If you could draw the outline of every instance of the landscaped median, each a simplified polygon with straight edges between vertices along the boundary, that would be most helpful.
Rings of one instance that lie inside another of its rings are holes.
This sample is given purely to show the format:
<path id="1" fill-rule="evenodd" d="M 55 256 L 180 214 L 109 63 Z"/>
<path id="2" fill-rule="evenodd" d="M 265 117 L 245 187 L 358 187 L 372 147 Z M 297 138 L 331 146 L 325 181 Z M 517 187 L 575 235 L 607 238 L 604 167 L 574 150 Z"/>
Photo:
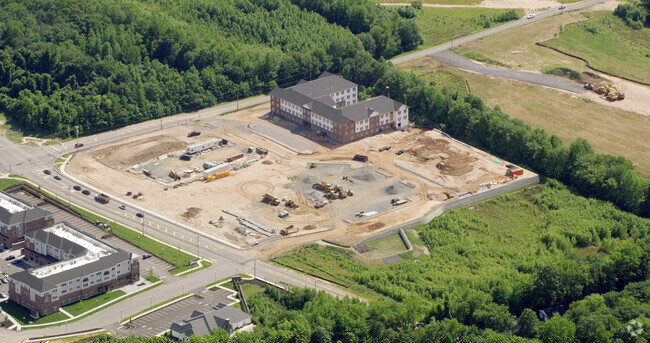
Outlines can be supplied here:
<path id="1" fill-rule="evenodd" d="M 144 277 L 149 281 L 155 281 L 147 283 L 141 282 L 135 287 L 146 286 L 141 289 L 135 289 L 128 293 L 122 290 L 116 290 L 87 299 L 62 308 L 61 311 L 40 318 L 34 321 L 29 321 L 29 310 L 15 303 L 10 300 L 0 303 L 3 315 L 7 315 L 19 330 L 40 328 L 59 325 L 75 321 L 85 317 L 114 304 L 122 301 L 146 291 L 162 285 L 162 281 L 156 278 Z M 122 288 L 124 289 L 133 288 L 134 285 L 129 285 Z"/>

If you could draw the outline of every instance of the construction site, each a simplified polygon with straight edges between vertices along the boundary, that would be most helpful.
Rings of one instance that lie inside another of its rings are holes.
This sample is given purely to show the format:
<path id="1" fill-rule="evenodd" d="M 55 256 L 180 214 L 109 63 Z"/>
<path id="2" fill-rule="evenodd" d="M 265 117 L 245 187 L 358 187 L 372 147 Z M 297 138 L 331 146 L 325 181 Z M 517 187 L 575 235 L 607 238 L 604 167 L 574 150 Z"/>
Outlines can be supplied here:
<path id="1" fill-rule="evenodd" d="M 446 202 L 495 188 L 519 178 L 530 177 L 534 174 L 455 140 L 442 132 L 412 128 L 409 132 L 390 131 L 343 145 L 316 143 L 275 123 L 279 118 L 268 118 L 269 105 L 265 104 L 219 117 L 201 119 L 78 153 L 65 169 L 71 175 L 130 203 L 193 227 L 207 234 L 243 247 L 263 246 L 265 256 L 279 253 L 295 245 L 340 237 L 363 238 L 424 216 Z"/>

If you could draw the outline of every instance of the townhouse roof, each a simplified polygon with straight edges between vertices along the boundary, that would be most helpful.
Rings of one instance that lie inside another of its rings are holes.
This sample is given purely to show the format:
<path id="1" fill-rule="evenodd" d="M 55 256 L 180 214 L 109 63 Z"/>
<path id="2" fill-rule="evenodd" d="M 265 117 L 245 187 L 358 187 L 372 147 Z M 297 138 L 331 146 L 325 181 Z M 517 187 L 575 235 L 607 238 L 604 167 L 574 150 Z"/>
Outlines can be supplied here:
<path id="1" fill-rule="evenodd" d="M 48 211 L 32 206 L 12 197 L 6 193 L 0 191 L 0 223 L 7 225 L 12 225 L 26 222 L 30 222 L 51 215 Z"/>
<path id="2" fill-rule="evenodd" d="M 289 88 L 310 98 L 314 99 L 351 88 L 357 87 L 358 85 L 339 76 L 324 71 L 318 78 L 311 81 L 301 82 Z"/>

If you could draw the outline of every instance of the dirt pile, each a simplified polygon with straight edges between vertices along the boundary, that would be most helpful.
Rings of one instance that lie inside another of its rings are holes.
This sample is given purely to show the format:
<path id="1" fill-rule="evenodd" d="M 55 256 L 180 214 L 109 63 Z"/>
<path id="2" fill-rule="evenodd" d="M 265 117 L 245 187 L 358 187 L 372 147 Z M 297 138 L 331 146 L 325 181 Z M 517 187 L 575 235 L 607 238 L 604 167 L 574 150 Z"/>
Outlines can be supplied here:
<path id="1" fill-rule="evenodd" d="M 121 144 L 117 146 L 111 146 L 97 150 L 94 154 L 96 160 L 105 165 L 112 168 L 121 169 L 129 168 L 137 164 L 141 164 L 163 155 L 169 154 L 170 152 L 184 149 L 186 145 L 182 140 L 166 135 L 159 135 L 138 140 L 133 142 Z"/>
<path id="2" fill-rule="evenodd" d="M 201 213 L 202 209 L 200 208 L 195 207 L 191 207 L 187 209 L 187 211 L 180 215 L 184 218 L 187 219 L 191 219 L 196 217 Z"/>
<path id="3" fill-rule="evenodd" d="M 429 137 L 421 137 L 416 141 L 414 145 L 404 152 L 415 157 L 418 162 L 423 163 L 432 162 L 441 173 L 445 175 L 456 176 L 461 176 L 471 172 L 474 168 L 473 163 L 478 160 L 468 152 L 460 153 L 457 150 L 450 148 L 450 141 L 443 139 L 436 139 Z"/>

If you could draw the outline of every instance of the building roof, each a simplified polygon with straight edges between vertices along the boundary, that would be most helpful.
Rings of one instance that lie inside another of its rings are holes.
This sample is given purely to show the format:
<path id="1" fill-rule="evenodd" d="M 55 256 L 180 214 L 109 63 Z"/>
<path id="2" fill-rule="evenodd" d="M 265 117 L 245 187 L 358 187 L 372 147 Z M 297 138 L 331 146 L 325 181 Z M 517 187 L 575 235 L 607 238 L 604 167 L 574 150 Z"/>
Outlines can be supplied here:
<path id="1" fill-rule="evenodd" d="M 348 120 L 357 121 L 367 119 L 374 112 L 385 113 L 399 109 L 403 104 L 385 96 L 380 96 L 363 101 L 350 105 L 337 108 L 335 106 L 334 100 L 328 95 L 334 92 L 358 86 L 357 85 L 340 77 L 326 72 L 321 75 L 318 79 L 307 82 L 300 81 L 297 85 L 283 89 L 278 87 L 274 88 L 269 94 L 276 96 L 296 105 L 304 107 L 317 114 L 341 125 L 347 123 Z"/>
<path id="2" fill-rule="evenodd" d="M 64 223 L 59 223 L 49 228 L 28 233 L 26 237 L 50 245 L 74 257 L 40 267 L 23 271 L 10 275 L 11 278 L 26 285 L 35 290 L 42 293 L 55 288 L 59 284 L 111 268 L 117 264 L 131 260 L 131 254 L 108 245 L 84 234 Z"/>
<path id="3" fill-rule="evenodd" d="M 181 339 L 196 335 L 208 335 L 212 329 L 220 328 L 228 330 L 228 326 L 232 323 L 238 323 L 249 319 L 252 317 L 240 309 L 233 306 L 228 306 L 222 307 L 218 306 L 211 311 L 204 313 L 195 310 L 190 315 L 172 322 L 170 329 L 180 335 Z"/>
<path id="4" fill-rule="evenodd" d="M 0 223 L 7 225 L 12 225 L 20 223 L 29 222 L 51 215 L 48 211 L 32 206 L 12 197 L 6 193 L 0 191 Z"/>

